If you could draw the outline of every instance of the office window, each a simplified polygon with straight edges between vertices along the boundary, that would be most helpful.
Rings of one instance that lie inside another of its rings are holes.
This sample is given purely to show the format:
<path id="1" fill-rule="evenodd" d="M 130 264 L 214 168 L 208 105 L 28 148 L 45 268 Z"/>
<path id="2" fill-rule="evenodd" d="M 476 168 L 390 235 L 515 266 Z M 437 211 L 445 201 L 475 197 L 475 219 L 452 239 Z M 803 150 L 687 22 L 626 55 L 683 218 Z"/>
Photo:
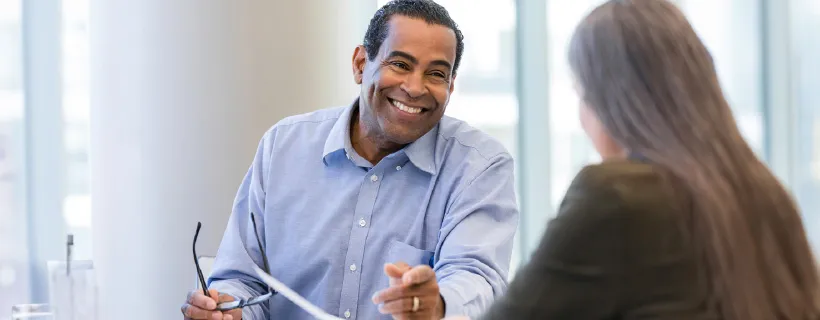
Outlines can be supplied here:
<path id="1" fill-rule="evenodd" d="M 792 64 L 791 68 L 793 90 L 792 104 L 794 109 L 794 126 L 792 134 L 793 143 L 792 168 L 793 183 L 792 190 L 800 206 L 804 219 L 804 224 L 816 253 L 820 248 L 820 90 L 820 75 L 818 71 L 820 67 L 820 40 L 817 36 L 817 30 L 820 30 L 820 1 L 812 0 L 796 0 L 789 3 L 792 5 L 791 20 Z"/>
<path id="2" fill-rule="evenodd" d="M 27 302 L 29 294 L 28 248 L 23 244 L 27 243 L 27 225 L 25 211 L 25 190 L 24 181 L 25 173 L 24 148 L 24 100 L 22 66 L 22 10 L 20 1 L 0 1 L 0 56 L 0 244 L 0 308 L 0 319 L 7 320 L 12 305 Z"/>
<path id="3" fill-rule="evenodd" d="M 760 155 L 763 145 L 763 127 L 760 94 L 761 66 L 759 52 L 760 45 L 758 7 L 745 1 L 676 0 L 712 54 L 717 66 L 718 75 L 728 99 L 734 111 L 740 128 L 748 142 Z M 549 60 L 549 96 L 550 120 L 552 204 L 557 207 L 575 175 L 585 165 L 600 160 L 583 132 L 578 119 L 578 98 L 574 90 L 567 59 L 568 44 L 575 27 L 588 12 L 606 1 L 598 0 L 579 0 L 571 1 L 547 0 L 547 29 Z"/>
<path id="4" fill-rule="evenodd" d="M 89 182 L 88 173 L 88 77 L 87 0 L 65 0 L 59 3 L 31 1 L 0 1 L 0 111 L 0 225 L 0 243 L 8 244 L 0 247 L 0 320 L 6 320 L 13 304 L 47 302 L 47 280 L 45 276 L 45 261 L 63 258 L 64 231 L 75 235 L 74 259 L 91 259 Z M 40 209 L 34 210 L 33 202 Z"/>
<path id="5" fill-rule="evenodd" d="M 62 0 L 62 25 L 62 67 L 63 83 L 62 87 L 63 133 L 63 147 L 65 151 L 65 194 L 63 202 L 63 215 L 66 225 L 66 232 L 74 234 L 75 240 L 75 259 L 91 259 L 91 214 L 89 148 L 89 65 L 88 0 Z"/>

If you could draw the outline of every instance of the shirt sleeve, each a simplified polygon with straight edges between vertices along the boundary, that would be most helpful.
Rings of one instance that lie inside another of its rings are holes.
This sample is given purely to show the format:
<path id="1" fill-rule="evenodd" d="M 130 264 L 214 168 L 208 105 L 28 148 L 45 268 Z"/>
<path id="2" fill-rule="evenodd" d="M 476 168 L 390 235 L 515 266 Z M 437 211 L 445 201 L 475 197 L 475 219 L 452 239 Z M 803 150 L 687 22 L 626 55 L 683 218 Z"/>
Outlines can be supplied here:
<path id="1" fill-rule="evenodd" d="M 253 162 L 242 182 L 237 193 L 229 220 L 214 262 L 213 270 L 209 278 L 209 288 L 231 295 L 238 299 L 247 299 L 267 293 L 268 289 L 255 275 L 252 266 L 263 267 L 263 258 L 254 233 L 253 225 L 250 215 L 254 214 L 261 241 L 264 247 L 265 222 L 264 218 L 265 202 L 265 184 L 267 177 L 270 149 L 272 142 L 273 129 L 266 133 L 259 145 Z M 243 309 L 243 320 L 257 320 L 268 319 L 269 312 L 267 302 Z"/>
<path id="2" fill-rule="evenodd" d="M 492 306 L 481 320 L 510 319 L 604 319 L 615 313 L 619 299 L 617 280 L 623 254 L 622 241 L 622 224 L 617 212 L 622 210 L 616 194 L 611 189 L 589 186 L 589 170 L 583 170 L 570 187 L 560 207 L 556 218 L 551 221 L 539 246 L 526 266 L 519 271 L 510 285 L 509 292 Z"/>
<path id="3" fill-rule="evenodd" d="M 509 154 L 504 153 L 491 159 L 489 166 L 472 180 L 454 199 L 444 219 L 441 227 L 435 267 L 442 297 L 445 304 L 445 316 L 465 315 L 474 317 L 486 310 L 494 300 L 505 293 L 515 234 L 519 219 L 514 186 L 514 163 Z"/>

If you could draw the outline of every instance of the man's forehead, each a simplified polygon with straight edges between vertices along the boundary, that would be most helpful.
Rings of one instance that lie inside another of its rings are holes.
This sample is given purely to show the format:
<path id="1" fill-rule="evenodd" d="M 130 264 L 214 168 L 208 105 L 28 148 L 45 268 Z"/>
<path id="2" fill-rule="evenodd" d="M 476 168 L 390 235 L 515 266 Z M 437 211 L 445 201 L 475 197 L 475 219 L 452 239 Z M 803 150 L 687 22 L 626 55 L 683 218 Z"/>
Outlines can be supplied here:
<path id="1" fill-rule="evenodd" d="M 442 57 L 452 62 L 455 58 L 457 42 L 455 32 L 447 26 L 429 23 L 422 19 L 409 17 L 401 15 L 394 15 L 388 22 L 388 34 L 382 46 L 382 53 L 387 54 L 394 50 L 399 50 L 414 54 L 432 54 L 441 53 Z"/>

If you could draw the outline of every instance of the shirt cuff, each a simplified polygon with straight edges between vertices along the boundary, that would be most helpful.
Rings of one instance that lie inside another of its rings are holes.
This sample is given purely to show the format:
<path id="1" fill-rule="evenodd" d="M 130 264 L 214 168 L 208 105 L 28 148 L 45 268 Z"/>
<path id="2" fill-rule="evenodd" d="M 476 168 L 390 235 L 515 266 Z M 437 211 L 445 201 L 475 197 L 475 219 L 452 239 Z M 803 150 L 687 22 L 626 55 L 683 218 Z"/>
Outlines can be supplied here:
<path id="1" fill-rule="evenodd" d="M 445 306 L 445 318 L 453 316 L 467 316 L 465 308 L 465 299 L 456 289 L 449 286 L 444 285 L 440 285 L 440 294 L 444 302 Z"/>
<path id="2" fill-rule="evenodd" d="M 234 280 L 221 280 L 212 282 L 209 288 L 211 289 L 215 289 L 221 293 L 219 294 L 229 294 L 237 300 L 250 298 L 255 294 L 243 284 L 238 283 Z M 259 304 L 243 308 L 242 313 L 242 319 L 244 320 L 267 319 L 265 312 L 265 308 Z"/>
<path id="3" fill-rule="evenodd" d="M 239 287 L 234 283 L 230 281 L 214 281 L 209 285 L 209 289 L 213 289 L 217 290 L 221 294 L 227 294 L 232 296 L 237 299 L 247 299 L 250 297 L 251 293 L 244 289 Z"/>

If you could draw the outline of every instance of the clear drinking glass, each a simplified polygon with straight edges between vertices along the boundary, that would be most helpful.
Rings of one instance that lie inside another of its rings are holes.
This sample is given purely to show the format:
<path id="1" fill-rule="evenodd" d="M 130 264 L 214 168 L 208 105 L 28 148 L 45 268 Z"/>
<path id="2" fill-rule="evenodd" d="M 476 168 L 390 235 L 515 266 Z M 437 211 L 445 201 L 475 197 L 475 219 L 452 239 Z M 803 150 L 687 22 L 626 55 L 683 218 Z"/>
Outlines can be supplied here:
<path id="1" fill-rule="evenodd" d="M 65 261 L 48 261 L 50 301 L 54 315 L 54 320 L 97 320 L 97 289 L 95 272 L 92 261 L 84 260 L 76 260 L 67 265 Z"/>
<path id="2" fill-rule="evenodd" d="M 50 305 L 46 304 L 21 304 L 19 305 L 13 305 L 11 313 L 11 320 L 55 320 L 54 316 L 53 311 Z"/>

